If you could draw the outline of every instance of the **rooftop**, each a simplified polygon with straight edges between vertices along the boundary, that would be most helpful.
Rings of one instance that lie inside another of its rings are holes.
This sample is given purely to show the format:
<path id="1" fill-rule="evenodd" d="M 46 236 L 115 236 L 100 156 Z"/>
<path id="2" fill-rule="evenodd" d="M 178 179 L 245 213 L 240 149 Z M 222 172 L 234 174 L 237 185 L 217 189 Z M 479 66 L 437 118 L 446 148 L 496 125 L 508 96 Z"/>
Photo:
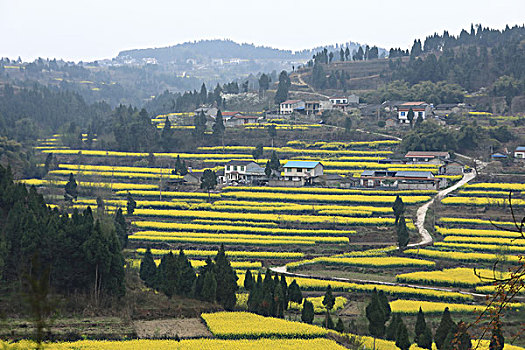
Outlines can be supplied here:
<path id="1" fill-rule="evenodd" d="M 248 160 L 231 160 L 224 165 L 246 165 L 251 163 L 255 163 L 254 161 Z"/>
<path id="2" fill-rule="evenodd" d="M 395 176 L 398 177 L 408 177 L 427 178 L 432 178 L 435 176 L 429 171 L 397 171 Z"/>
<path id="3" fill-rule="evenodd" d="M 426 102 L 422 101 L 419 101 L 415 102 L 406 102 L 401 104 L 400 106 L 422 106 L 427 104 Z"/>
<path id="4" fill-rule="evenodd" d="M 409 158 L 412 157 L 416 158 L 420 157 L 422 158 L 435 157 L 445 157 L 449 156 L 449 152 L 437 151 L 409 151 L 405 156 L 405 158 Z"/>
<path id="5" fill-rule="evenodd" d="M 290 160 L 292 161 L 288 161 L 283 167 L 284 168 L 304 168 L 311 169 L 315 168 L 318 164 L 322 164 L 318 161 L 302 161 Z"/>
<path id="6" fill-rule="evenodd" d="M 294 104 L 302 101 L 300 100 L 287 100 L 281 103 L 282 104 Z"/>
<path id="7" fill-rule="evenodd" d="M 516 151 L 525 151 L 525 146 L 518 146 L 516 149 Z"/>

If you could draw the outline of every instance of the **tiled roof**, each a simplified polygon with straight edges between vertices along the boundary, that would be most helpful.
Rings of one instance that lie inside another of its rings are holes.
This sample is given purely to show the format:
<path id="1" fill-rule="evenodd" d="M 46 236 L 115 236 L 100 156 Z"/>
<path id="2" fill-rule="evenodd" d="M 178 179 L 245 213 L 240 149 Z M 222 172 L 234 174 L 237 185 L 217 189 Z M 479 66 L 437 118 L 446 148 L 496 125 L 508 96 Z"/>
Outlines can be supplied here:
<path id="1" fill-rule="evenodd" d="M 448 152 L 438 151 L 409 151 L 405 156 L 405 158 L 416 157 L 423 157 L 421 158 L 428 157 L 446 157 L 450 154 Z"/>
<path id="2" fill-rule="evenodd" d="M 282 104 L 294 104 L 302 101 L 300 100 L 287 100 L 281 103 Z"/>

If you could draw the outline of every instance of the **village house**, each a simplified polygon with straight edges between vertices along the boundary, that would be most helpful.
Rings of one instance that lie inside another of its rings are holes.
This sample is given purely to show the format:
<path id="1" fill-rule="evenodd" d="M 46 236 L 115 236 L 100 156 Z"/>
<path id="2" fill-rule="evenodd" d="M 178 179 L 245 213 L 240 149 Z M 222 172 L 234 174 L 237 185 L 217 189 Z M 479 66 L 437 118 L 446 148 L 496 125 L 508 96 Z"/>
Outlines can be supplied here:
<path id="1" fill-rule="evenodd" d="M 224 178 L 223 183 L 227 184 L 234 183 L 239 183 L 250 184 L 257 183 L 261 179 L 265 177 L 265 173 L 263 168 L 253 161 L 236 160 L 232 160 L 225 164 L 224 173 Z"/>
<path id="2" fill-rule="evenodd" d="M 290 160 L 283 166 L 284 174 L 283 180 L 295 182 L 301 185 L 310 184 L 312 179 L 323 175 L 323 165 L 318 161 L 302 161 Z"/>
<path id="3" fill-rule="evenodd" d="M 514 154 L 514 158 L 518 159 L 525 160 L 525 146 L 518 146 L 515 151 Z"/>
<path id="4" fill-rule="evenodd" d="M 320 110 L 320 102 L 318 101 L 306 101 L 305 104 L 305 114 L 308 115 L 315 115 L 319 114 Z"/>
<path id="5" fill-rule="evenodd" d="M 376 188 L 380 187 L 385 188 L 396 188 L 400 190 L 436 190 L 443 186 L 446 186 L 446 182 L 436 178 L 430 171 L 386 171 L 364 170 L 360 177 L 360 186 L 367 188 Z"/>
<path id="6" fill-rule="evenodd" d="M 333 96 L 335 97 L 330 97 L 329 100 L 332 104 L 332 108 L 334 109 L 338 109 L 342 111 L 346 111 L 349 108 L 348 97 L 342 96 Z"/>
<path id="7" fill-rule="evenodd" d="M 421 163 L 442 164 L 446 160 L 450 159 L 450 155 L 448 152 L 436 151 L 409 151 L 405 156 L 406 161 L 410 163 Z"/>
<path id="8" fill-rule="evenodd" d="M 289 100 L 282 102 L 280 105 L 279 113 L 282 115 L 286 115 L 291 114 L 295 111 L 299 111 L 303 112 L 305 108 L 305 102 L 301 100 Z"/>
<path id="9" fill-rule="evenodd" d="M 413 123 L 419 118 L 421 118 L 424 120 L 431 114 L 432 110 L 431 106 L 424 102 L 406 102 L 402 104 L 397 107 L 398 115 L 398 119 L 399 123 L 405 124 L 409 124 L 411 122 L 408 118 L 408 114 L 411 108 L 414 113 Z"/>
<path id="10" fill-rule="evenodd" d="M 440 166 L 438 171 L 439 175 L 462 175 L 464 172 L 464 165 L 457 161 L 446 160 L 444 164 Z"/>

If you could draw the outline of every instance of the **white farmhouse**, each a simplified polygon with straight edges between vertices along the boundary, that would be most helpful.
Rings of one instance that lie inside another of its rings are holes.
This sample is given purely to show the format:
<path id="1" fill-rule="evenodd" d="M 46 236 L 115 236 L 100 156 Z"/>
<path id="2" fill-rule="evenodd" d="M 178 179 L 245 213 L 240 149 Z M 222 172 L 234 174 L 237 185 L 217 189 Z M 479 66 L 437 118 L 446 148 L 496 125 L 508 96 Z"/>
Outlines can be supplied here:
<path id="1" fill-rule="evenodd" d="M 305 102 L 301 100 L 289 100 L 282 102 L 280 105 L 280 114 L 291 114 L 296 110 L 304 110 L 305 108 Z"/>
<path id="2" fill-rule="evenodd" d="M 299 161 L 291 160 L 286 163 L 283 167 L 284 173 L 284 181 L 290 181 L 297 182 L 303 185 L 307 183 L 311 183 L 312 179 L 323 175 L 323 165 L 318 161 Z"/>
<path id="3" fill-rule="evenodd" d="M 514 154 L 514 158 L 519 159 L 525 160 L 525 146 L 518 146 L 515 151 Z"/>
<path id="4" fill-rule="evenodd" d="M 253 161 L 232 160 L 225 164 L 224 173 L 224 179 L 226 184 L 234 183 L 242 183 L 251 184 L 266 176 L 263 168 Z"/>
<path id="5" fill-rule="evenodd" d="M 425 120 L 432 110 L 430 105 L 424 102 L 407 102 L 398 106 L 398 119 L 400 123 L 408 124 L 411 122 L 408 118 L 408 114 L 411 108 L 414 113 L 413 123 L 419 118 L 422 118 L 422 120 Z"/>

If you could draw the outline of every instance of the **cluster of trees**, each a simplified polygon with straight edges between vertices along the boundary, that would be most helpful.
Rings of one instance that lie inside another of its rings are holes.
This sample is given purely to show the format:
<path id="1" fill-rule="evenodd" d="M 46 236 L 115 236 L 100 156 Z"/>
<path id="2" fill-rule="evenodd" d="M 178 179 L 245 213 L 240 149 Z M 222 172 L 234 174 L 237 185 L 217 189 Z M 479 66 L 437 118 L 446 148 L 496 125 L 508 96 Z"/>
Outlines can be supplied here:
<path id="1" fill-rule="evenodd" d="M 124 261 L 121 250 L 122 246 L 117 233 L 117 227 L 121 234 L 127 236 L 127 226 L 121 212 L 112 217 L 99 213 L 95 216 L 90 207 L 81 213 L 76 208 L 71 216 L 56 209 L 49 209 L 42 196 L 32 187 L 28 190 L 25 185 L 14 183 L 10 168 L 6 169 L 0 166 L 0 208 L 4 219 L 1 223 L 0 238 L 0 276 L 2 285 L 17 288 L 27 277 L 42 271 L 49 271 L 47 283 L 51 291 L 62 294 L 80 293 L 89 294 L 98 302 L 103 295 L 119 297 L 125 295 L 124 274 Z"/>
<path id="2" fill-rule="evenodd" d="M 111 108 L 107 103 L 87 104 L 81 96 L 76 93 L 48 88 L 35 84 L 30 88 L 23 88 L 15 90 L 11 85 L 6 84 L 1 92 L 0 107 L 0 135 L 22 142 L 33 142 L 42 135 L 53 133 L 72 122 L 78 125 L 86 127 L 89 121 L 102 119 L 111 113 Z"/>
<path id="3" fill-rule="evenodd" d="M 250 271 L 247 271 L 244 284 L 245 289 L 249 291 L 249 295 L 247 303 L 249 311 L 265 316 L 279 317 L 284 318 L 284 311 L 288 309 L 289 300 L 295 301 L 297 300 L 302 301 L 302 295 L 298 285 L 293 283 L 288 286 L 284 274 L 279 280 L 279 275 L 273 273 L 268 269 L 263 280 L 260 272 L 255 280 Z"/>
<path id="4" fill-rule="evenodd" d="M 362 97 L 368 102 L 373 103 L 381 103 L 388 100 L 393 101 L 397 100 L 414 101 L 425 101 L 437 105 L 443 103 L 460 103 L 464 101 L 464 90 L 460 85 L 448 83 L 443 81 L 435 83 L 428 81 L 424 81 L 412 85 L 405 81 L 401 80 L 397 80 L 381 86 L 376 90 L 368 93 Z"/>
<path id="5" fill-rule="evenodd" d="M 288 99 L 288 93 L 291 85 L 291 81 L 286 71 L 283 70 L 280 74 L 279 76 L 278 85 L 276 93 L 274 97 L 274 101 L 276 104 L 280 104 Z"/>
<path id="6" fill-rule="evenodd" d="M 322 65 L 318 63 L 315 63 L 312 70 L 312 74 L 310 82 L 315 88 L 322 89 L 340 89 L 346 92 L 347 86 L 347 80 L 350 79 L 350 75 L 344 70 L 340 71 L 341 70 L 332 71 L 328 76 Z"/>
<path id="7" fill-rule="evenodd" d="M 226 310 L 233 310 L 236 303 L 237 277 L 225 253 L 224 247 L 222 244 L 214 259 L 208 258 L 205 265 L 199 269 L 198 276 L 181 248 L 178 255 L 171 253 L 164 255 L 158 267 L 155 263 L 150 249 L 148 248 L 141 261 L 140 268 L 140 277 L 147 286 L 163 293 L 170 298 L 174 295 L 193 298 L 214 303 L 215 302 L 220 303 Z"/>
<path id="8" fill-rule="evenodd" d="M 379 57 L 379 50 L 377 46 L 371 47 L 367 44 L 363 50 L 363 46 L 359 46 L 357 50 L 350 51 L 349 47 L 347 45 L 346 49 L 340 48 L 339 52 L 335 51 L 329 51 L 325 48 L 313 55 L 312 59 L 307 64 L 311 67 L 317 63 L 322 64 L 328 64 L 333 62 L 337 58 L 341 61 L 358 61 L 376 59 Z"/>
<path id="9" fill-rule="evenodd" d="M 426 120 L 421 123 L 416 123 L 416 127 L 408 133 L 401 142 L 400 148 L 403 152 L 410 151 L 426 151 L 435 150 L 461 152 L 467 150 L 478 150 L 484 146 L 492 146 L 497 148 L 502 143 L 512 140 L 514 136 L 507 126 L 503 126 L 486 128 L 480 126 L 475 123 L 464 124 L 457 130 L 445 128 L 430 120 Z"/>
<path id="10" fill-rule="evenodd" d="M 458 37 L 450 36 L 446 30 L 442 36 L 436 34 L 426 39 L 421 49 L 421 42 L 416 40 L 411 51 L 411 60 L 405 64 L 398 60 L 391 60 L 390 65 L 392 72 L 392 79 L 402 79 L 412 84 L 424 81 L 430 81 L 434 82 L 445 81 L 458 84 L 469 91 L 473 91 L 485 86 L 489 86 L 501 76 L 505 75 L 511 76 L 520 81 L 525 78 L 525 49 L 521 43 L 525 34 L 525 26 L 509 28 L 501 31 L 478 27 L 477 32 L 472 28 L 470 34 L 464 31 Z M 421 52 L 426 54 L 420 57 Z"/>

